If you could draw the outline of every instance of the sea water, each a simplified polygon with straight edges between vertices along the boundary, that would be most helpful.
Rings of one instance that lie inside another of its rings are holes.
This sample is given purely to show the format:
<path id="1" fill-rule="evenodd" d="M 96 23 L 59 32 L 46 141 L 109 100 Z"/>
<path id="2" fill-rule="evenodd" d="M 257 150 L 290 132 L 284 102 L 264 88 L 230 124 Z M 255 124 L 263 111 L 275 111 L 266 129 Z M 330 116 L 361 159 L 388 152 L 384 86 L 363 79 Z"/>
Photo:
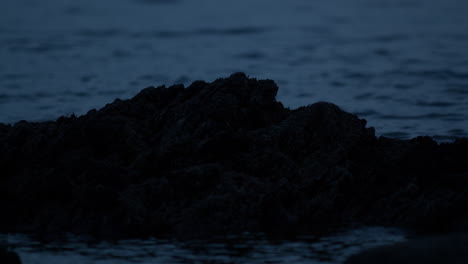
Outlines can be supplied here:
<path id="1" fill-rule="evenodd" d="M 350 256 L 365 249 L 396 243 L 405 240 L 404 232 L 396 229 L 377 227 L 367 227 L 323 237 L 302 237 L 292 240 L 279 240 L 269 239 L 261 234 L 249 234 L 206 240 L 196 240 L 182 241 L 158 239 L 134 240 L 125 240 L 109 242 L 89 242 L 74 236 L 70 236 L 61 241 L 45 243 L 36 241 L 24 235 L 1 235 L 0 239 L 7 241 L 19 255 L 24 264 L 128 264 L 132 263 L 145 264 L 198 264 L 257 263 L 312 264 L 317 263 L 336 264 L 343 263 Z"/>
<path id="2" fill-rule="evenodd" d="M 468 135 L 468 0 L 334 0 L 320 1 L 298 0 L 242 0 L 230 1 L 208 0 L 89 0 L 72 1 L 52 0 L 2 0 L 0 11 L 0 122 L 14 123 L 20 120 L 53 120 L 61 115 L 82 114 L 93 108 L 100 108 L 117 98 L 128 99 L 147 86 L 187 84 L 200 79 L 208 81 L 242 71 L 253 77 L 274 79 L 280 87 L 277 99 L 292 108 L 320 101 L 329 101 L 368 120 L 370 125 L 375 127 L 378 135 L 400 138 L 428 135 L 442 141 Z"/>

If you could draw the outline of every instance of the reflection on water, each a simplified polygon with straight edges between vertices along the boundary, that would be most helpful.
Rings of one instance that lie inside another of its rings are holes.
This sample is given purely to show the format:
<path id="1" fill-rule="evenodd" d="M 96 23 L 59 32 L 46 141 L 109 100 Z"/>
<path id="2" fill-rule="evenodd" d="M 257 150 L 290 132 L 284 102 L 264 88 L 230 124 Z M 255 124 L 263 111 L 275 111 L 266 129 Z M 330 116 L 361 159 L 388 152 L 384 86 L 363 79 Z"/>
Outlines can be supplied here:
<path id="1" fill-rule="evenodd" d="M 71 236 L 64 241 L 52 243 L 40 243 L 22 235 L 2 235 L 14 249 L 20 256 L 24 264 L 45 264 L 98 263 L 102 264 L 151 263 L 172 263 L 176 264 L 195 263 L 285 263 L 293 264 L 308 263 L 343 263 L 347 257 L 364 249 L 395 243 L 404 240 L 404 235 L 400 230 L 376 227 L 370 227 L 346 232 L 326 237 L 304 237 L 293 240 L 271 240 L 262 235 L 247 234 L 219 239 L 203 240 L 181 241 L 150 239 L 146 240 L 125 240 L 113 242 L 88 243 L 77 238 Z"/>

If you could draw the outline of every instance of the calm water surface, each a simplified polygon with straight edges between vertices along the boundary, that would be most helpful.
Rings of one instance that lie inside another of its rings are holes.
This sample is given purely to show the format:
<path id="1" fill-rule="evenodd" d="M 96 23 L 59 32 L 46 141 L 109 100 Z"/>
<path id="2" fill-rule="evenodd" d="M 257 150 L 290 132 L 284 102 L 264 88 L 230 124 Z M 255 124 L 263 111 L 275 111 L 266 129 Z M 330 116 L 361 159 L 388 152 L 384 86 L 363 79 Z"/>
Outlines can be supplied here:
<path id="1" fill-rule="evenodd" d="M 330 101 L 367 119 L 379 134 L 401 138 L 423 135 L 437 136 L 441 140 L 468 135 L 468 31 L 468 0 L 329 0 L 325 1 L 291 0 L 220 1 L 216 0 L 89 0 L 72 1 L 52 0 L 3 0 L 0 14 L 0 122 L 15 122 L 21 120 L 43 120 L 54 119 L 63 114 L 82 114 L 93 108 L 99 108 L 117 98 L 129 98 L 146 86 L 179 83 L 188 84 L 194 80 L 202 79 L 210 81 L 241 70 L 253 77 L 275 79 L 280 87 L 278 99 L 291 108 L 323 100 Z"/>
<path id="2" fill-rule="evenodd" d="M 113 242 L 103 242 L 95 244 L 87 243 L 75 237 L 70 237 L 64 241 L 52 243 L 40 243 L 21 235 L 0 236 L 0 238 L 8 241 L 20 256 L 24 264 L 70 264 L 75 263 L 86 264 L 90 263 L 107 264 L 125 264 L 129 263 L 150 264 L 164 264 L 209 263 L 214 264 L 237 263 L 241 264 L 252 263 L 276 263 L 299 264 L 327 263 L 332 264 L 342 263 L 351 255 L 364 249 L 395 243 L 405 239 L 404 235 L 400 230 L 376 227 L 368 227 L 321 238 L 309 237 L 301 238 L 291 241 L 280 241 L 270 240 L 261 235 L 246 234 L 238 237 L 230 237 L 221 239 L 188 241 L 183 242 L 177 241 L 152 239 L 144 240 L 128 240 Z"/>

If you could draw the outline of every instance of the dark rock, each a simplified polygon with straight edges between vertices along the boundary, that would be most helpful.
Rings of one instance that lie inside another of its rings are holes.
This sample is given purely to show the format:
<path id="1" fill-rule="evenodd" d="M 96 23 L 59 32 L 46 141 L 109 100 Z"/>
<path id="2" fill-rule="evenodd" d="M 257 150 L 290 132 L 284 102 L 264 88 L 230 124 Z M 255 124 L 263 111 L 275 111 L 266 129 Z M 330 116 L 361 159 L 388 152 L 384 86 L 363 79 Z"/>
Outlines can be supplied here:
<path id="1" fill-rule="evenodd" d="M 0 247 L 0 263 L 5 264 L 20 264 L 21 262 L 19 256 L 14 252 L 2 247 Z"/>
<path id="2" fill-rule="evenodd" d="M 325 232 L 355 224 L 375 224 L 417 228 L 423 231 L 444 231 L 465 228 L 468 217 L 466 189 L 468 185 L 468 139 L 461 139 L 449 144 L 439 144 L 426 136 L 406 141 L 374 136 L 374 128 L 366 128 L 366 122 L 330 103 L 318 103 L 290 111 L 274 99 L 278 88 L 271 80 L 257 81 L 239 73 L 212 83 L 199 81 L 186 88 L 180 85 L 145 89 L 130 100 L 117 100 L 101 109 L 82 116 L 61 117 L 57 121 L 40 123 L 20 122 L 12 126 L 0 125 L 0 204 L 8 214 L 1 218 L 1 231 L 53 234 L 71 232 L 101 236 L 140 236 L 155 235 L 190 236 L 257 231 L 284 234 Z"/>

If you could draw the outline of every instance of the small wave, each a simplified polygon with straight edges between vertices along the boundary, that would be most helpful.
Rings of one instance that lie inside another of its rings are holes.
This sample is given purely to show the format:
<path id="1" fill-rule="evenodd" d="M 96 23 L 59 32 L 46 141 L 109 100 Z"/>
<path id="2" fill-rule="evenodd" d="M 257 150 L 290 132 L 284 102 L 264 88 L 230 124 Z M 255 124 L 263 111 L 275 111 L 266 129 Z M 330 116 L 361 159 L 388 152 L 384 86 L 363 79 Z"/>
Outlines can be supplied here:
<path id="1" fill-rule="evenodd" d="M 458 95 L 467 95 L 468 93 L 468 84 L 448 84 L 447 86 L 448 88 L 444 90 L 446 93 Z"/>
<path id="2" fill-rule="evenodd" d="M 411 76 L 417 76 L 425 78 L 437 79 L 441 80 L 456 79 L 468 79 L 468 72 L 460 72 L 449 69 L 441 69 L 439 70 L 427 70 L 413 71 L 399 72 L 406 75 Z"/>
<path id="3" fill-rule="evenodd" d="M 133 54 L 130 52 L 125 50 L 119 49 L 117 49 L 112 51 L 111 56 L 115 58 L 124 58 L 129 57 Z"/>
<path id="4" fill-rule="evenodd" d="M 7 94 L 2 93 L 1 95 L 0 93 L 0 102 L 7 101 L 9 100 L 11 96 Z"/>
<path id="5" fill-rule="evenodd" d="M 381 115 L 379 118 L 387 120 L 407 120 L 416 119 L 414 120 L 421 119 L 438 119 L 449 120 L 453 121 L 458 120 L 463 117 L 463 115 L 456 113 L 449 113 L 445 114 L 437 113 L 428 113 L 430 114 L 416 115 Z"/>
<path id="6" fill-rule="evenodd" d="M 203 35 L 230 35 L 234 36 L 247 35 L 255 35 L 264 33 L 270 30 L 268 28 L 260 27 L 235 27 L 233 28 L 220 29 L 212 28 L 206 28 L 198 30 L 194 33 L 197 33 Z"/>
<path id="7" fill-rule="evenodd" d="M 296 94 L 296 97 L 299 98 L 310 98 L 314 96 L 314 94 L 305 92 L 300 93 Z"/>
<path id="8" fill-rule="evenodd" d="M 402 65 L 407 66 L 419 65 L 423 65 L 427 63 L 427 62 L 421 59 L 417 58 L 408 58 L 401 61 L 401 63 Z"/>
<path id="9" fill-rule="evenodd" d="M 337 81 L 334 81 L 330 82 L 330 86 L 331 85 L 335 87 L 341 87 L 345 86 L 345 83 L 343 82 Z"/>
<path id="10" fill-rule="evenodd" d="M 394 97 L 387 95 L 379 95 L 381 96 L 376 96 L 375 99 L 379 101 L 399 101 L 394 98 Z"/>
<path id="11" fill-rule="evenodd" d="M 90 93 L 86 92 L 78 91 L 80 92 L 68 91 L 64 93 L 65 95 L 73 97 L 90 97 L 91 95 Z"/>
<path id="12" fill-rule="evenodd" d="M 448 131 L 447 131 L 450 135 L 457 136 L 466 136 L 467 134 L 465 130 L 461 129 L 452 129 Z"/>
<path id="13" fill-rule="evenodd" d="M 195 36 L 234 36 L 255 35 L 264 33 L 270 30 L 269 29 L 260 27 L 238 27 L 236 28 L 224 28 L 226 29 L 218 28 L 202 28 L 188 31 L 182 30 L 161 30 L 150 33 L 145 32 L 133 33 L 130 35 L 135 38 L 145 38 L 149 36 L 160 38 L 169 38 L 167 39 Z"/>
<path id="14" fill-rule="evenodd" d="M 417 106 L 428 107 L 450 107 L 456 105 L 458 105 L 457 104 L 453 102 L 437 101 L 428 102 L 426 101 L 419 101 L 415 103 Z"/>
<path id="15" fill-rule="evenodd" d="M 111 96 L 117 95 L 121 95 L 125 93 L 127 91 L 123 90 L 101 90 L 103 91 L 99 91 L 98 90 L 97 95 L 106 96 L 113 95 Z"/>
<path id="16" fill-rule="evenodd" d="M 173 31 L 163 30 L 161 31 L 157 31 L 152 34 L 154 37 L 161 38 L 175 38 L 184 37 L 191 34 L 191 32 L 179 31 Z M 144 34 L 143 35 L 144 37 Z"/>
<path id="17" fill-rule="evenodd" d="M 393 55 L 392 54 L 392 52 L 390 50 L 382 48 L 379 48 L 377 49 L 373 52 L 377 55 L 385 57 Z"/>
<path id="18" fill-rule="evenodd" d="M 415 83 L 397 83 L 392 86 L 395 88 L 401 90 L 406 90 L 414 88 L 421 85 L 422 84 L 424 83 L 420 82 L 417 82 Z"/>
<path id="19" fill-rule="evenodd" d="M 89 75 L 85 75 L 80 78 L 80 81 L 83 83 L 88 83 L 94 80 L 95 78 L 96 80 L 97 75 L 91 74 Z"/>
<path id="20" fill-rule="evenodd" d="M 8 49 L 12 52 L 17 52 L 22 53 L 20 52 L 29 53 L 34 53 L 38 54 L 51 52 L 60 51 L 66 51 L 72 49 L 74 46 L 70 44 L 57 42 L 47 41 L 43 42 L 37 43 L 30 45 L 14 45 L 9 47 Z"/>
<path id="21" fill-rule="evenodd" d="M 373 78 L 374 76 L 375 75 L 370 73 L 356 72 L 345 72 L 343 75 L 344 78 L 359 80 L 368 80 Z"/>
<path id="22" fill-rule="evenodd" d="M 175 4 L 181 1 L 177 0 L 135 0 L 135 2 L 147 4 Z"/>
<path id="23" fill-rule="evenodd" d="M 0 102 L 7 103 L 16 102 L 14 103 L 25 102 L 29 102 L 29 103 L 38 101 L 38 100 L 46 98 L 54 97 L 54 95 L 47 93 L 37 92 L 39 93 L 29 94 L 8 94 L 4 93 L 0 94 Z"/>
<path id="24" fill-rule="evenodd" d="M 374 93 L 367 92 L 369 93 L 365 93 L 359 94 L 355 96 L 354 97 L 355 100 L 364 100 L 371 99 L 374 95 Z"/>
<path id="25" fill-rule="evenodd" d="M 367 117 L 376 115 L 380 114 L 376 111 L 371 109 L 365 109 L 367 110 L 357 111 L 356 111 L 352 113 L 360 117 Z"/>
<path id="26" fill-rule="evenodd" d="M 236 56 L 238 58 L 246 59 L 251 60 L 259 60 L 265 58 L 266 56 L 267 55 L 262 52 L 258 51 L 252 51 L 248 52 L 242 53 Z"/>
<path id="27" fill-rule="evenodd" d="M 122 34 L 122 31 L 118 30 L 120 29 L 109 28 L 107 29 L 86 29 L 80 30 L 77 34 L 84 37 L 95 38 L 108 38 L 117 36 Z"/>
<path id="28" fill-rule="evenodd" d="M 23 80 L 29 78 L 30 76 L 26 74 L 16 73 L 10 73 L 8 74 L 4 74 L 3 77 L 4 79 L 9 80 Z"/>
<path id="29" fill-rule="evenodd" d="M 372 39 L 373 41 L 381 43 L 387 43 L 406 40 L 408 39 L 408 36 L 407 35 L 399 34 L 391 34 L 387 35 L 384 35 L 378 36 Z"/>
<path id="30" fill-rule="evenodd" d="M 140 75 L 138 78 L 139 81 L 151 81 L 162 82 L 166 82 L 170 79 L 169 78 L 167 75 L 161 74 L 142 74 L 144 75 Z"/>
<path id="31" fill-rule="evenodd" d="M 21 36 L 22 37 L 17 37 L 7 38 L 2 40 L 2 43 L 6 44 L 8 46 L 23 46 L 28 45 L 33 41 L 30 38 Z"/>

